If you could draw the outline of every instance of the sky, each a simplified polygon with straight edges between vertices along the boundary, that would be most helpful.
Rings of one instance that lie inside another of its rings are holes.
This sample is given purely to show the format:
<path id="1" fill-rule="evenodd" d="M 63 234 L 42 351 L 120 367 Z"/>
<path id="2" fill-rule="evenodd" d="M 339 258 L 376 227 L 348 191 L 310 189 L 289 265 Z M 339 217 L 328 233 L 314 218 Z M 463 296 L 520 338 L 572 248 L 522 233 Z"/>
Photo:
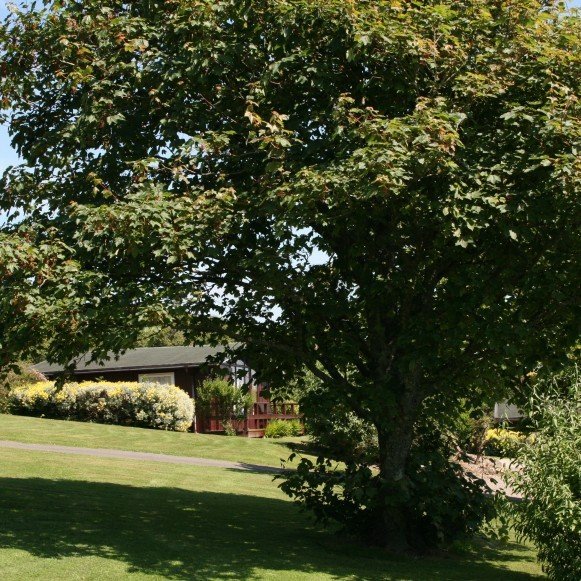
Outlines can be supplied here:
<path id="1" fill-rule="evenodd" d="M 7 131 L 5 126 L 0 125 L 0 173 L 8 166 L 18 162 L 18 156 L 11 146 Z M 0 0 L 0 19 L 4 19 L 7 14 L 7 6 L 9 2 L 5 0 Z M 581 0 L 571 0 L 569 5 L 581 8 Z M 11 3 L 18 3 L 13 0 Z"/>

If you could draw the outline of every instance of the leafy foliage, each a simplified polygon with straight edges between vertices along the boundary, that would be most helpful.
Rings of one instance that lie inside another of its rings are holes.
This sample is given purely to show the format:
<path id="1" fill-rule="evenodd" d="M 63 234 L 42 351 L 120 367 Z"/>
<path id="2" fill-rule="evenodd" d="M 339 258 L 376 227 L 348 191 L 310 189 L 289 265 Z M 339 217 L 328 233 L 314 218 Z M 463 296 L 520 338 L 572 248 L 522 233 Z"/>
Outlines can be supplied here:
<path id="1" fill-rule="evenodd" d="M 193 401 L 181 388 L 153 383 L 119 382 L 93 382 L 69 383 L 57 390 L 53 381 L 31 384 L 25 384 L 11 390 L 9 397 L 10 410 L 16 414 L 82 421 L 136 426 L 186 432 L 193 423 L 194 407 Z"/>
<path id="2" fill-rule="evenodd" d="M 165 327 L 146 327 L 141 331 L 135 344 L 135 347 L 151 347 L 174 346 L 181 346 L 186 344 L 185 336 L 182 331 Z"/>
<path id="3" fill-rule="evenodd" d="M 246 392 L 229 381 L 222 378 L 207 378 L 196 389 L 196 403 L 203 416 L 208 418 L 212 417 L 220 420 L 224 429 L 226 435 L 236 435 L 236 431 L 231 420 L 245 418 L 247 409 L 253 404 L 253 397 L 252 393 Z"/>
<path id="4" fill-rule="evenodd" d="M 523 495 L 524 501 L 513 508 L 516 529 L 522 536 L 531 539 L 537 547 L 539 556 L 549 577 L 561 581 L 580 578 L 581 572 L 581 387 L 577 370 L 574 366 L 556 377 L 555 388 L 552 394 L 537 394 L 533 399 L 529 412 L 537 432 L 536 438 L 523 447 L 517 458 L 524 470 L 512 474 L 512 485 Z M 566 379 L 570 382 L 565 391 Z"/>
<path id="5" fill-rule="evenodd" d="M 134 344 L 143 326 L 183 328 L 186 342 L 231 336 L 263 379 L 281 384 L 309 370 L 333 390 L 349 410 L 378 429 L 381 477 L 397 489 L 406 472 L 416 419 L 424 401 L 455 402 L 478 386 L 491 396 L 539 361 L 553 359 L 570 346 L 578 331 L 578 313 L 571 304 L 579 283 L 576 269 L 580 142 L 579 106 L 580 21 L 564 12 L 564 3 L 535 0 L 492 4 L 484 0 L 428 0 L 424 2 L 345 2 L 341 0 L 163 1 L 85 0 L 47 3 L 43 9 L 19 8 L 0 29 L 1 99 L 12 140 L 25 163 L 6 171 L 0 185 L 0 209 L 10 216 L 0 228 L 0 365 L 20 357 L 34 358 L 38 343 L 47 340 L 47 359 L 68 365 L 75 355 L 91 350 L 94 360 Z M 404 528 L 398 523 L 383 535 L 397 544 Z M 383 521 L 399 523 L 397 505 Z"/>
<path id="6" fill-rule="evenodd" d="M 343 461 L 370 462 L 377 462 L 379 453 L 377 437 L 377 432 L 373 425 L 359 418 L 355 414 L 344 407 L 337 406 L 333 411 L 326 415 L 311 415 L 307 421 L 308 431 L 315 446 L 324 452 L 327 457 Z"/>
<path id="7" fill-rule="evenodd" d="M 399 502 L 405 506 L 406 537 L 413 539 L 413 547 L 422 550 L 429 546 L 446 544 L 472 533 L 485 525 L 492 532 L 492 518 L 504 515 L 497 499 L 492 497 L 482 482 L 465 473 L 456 461 L 465 436 L 468 446 L 480 435 L 482 418 L 489 418 L 483 409 L 467 409 L 465 402 L 457 419 L 451 416 L 449 409 L 442 413 L 434 411 L 433 402 L 426 402 L 420 419 L 417 423 L 404 484 L 400 488 L 398 500 L 377 472 L 380 455 L 377 430 L 373 424 L 360 419 L 334 398 L 334 393 L 308 375 L 302 385 L 293 385 L 293 395 L 299 399 L 311 439 L 322 455 L 315 463 L 306 459 L 295 474 L 286 476 L 282 488 L 300 504 L 312 511 L 323 522 L 340 522 L 350 533 L 357 532 L 376 544 L 380 536 L 377 515 L 382 513 L 381 504 Z M 346 463 L 347 467 L 344 472 L 326 458 Z M 383 486 L 385 498 L 381 498 Z"/>
<path id="8" fill-rule="evenodd" d="M 377 431 L 371 423 L 358 417 L 342 400 L 341 396 L 310 372 L 306 371 L 301 379 L 288 383 L 283 397 L 288 397 L 299 402 L 300 407 L 311 442 L 325 457 L 346 462 L 367 463 L 378 463 L 378 452 Z M 282 390 L 274 388 L 274 394 L 280 398 Z"/>

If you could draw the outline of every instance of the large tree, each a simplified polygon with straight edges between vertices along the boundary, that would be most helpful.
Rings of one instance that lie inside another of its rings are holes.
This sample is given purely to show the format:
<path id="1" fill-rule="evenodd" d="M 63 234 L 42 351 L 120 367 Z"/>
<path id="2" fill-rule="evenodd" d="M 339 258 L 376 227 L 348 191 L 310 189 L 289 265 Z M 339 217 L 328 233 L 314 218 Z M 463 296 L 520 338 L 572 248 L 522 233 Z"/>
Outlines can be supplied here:
<path id="1" fill-rule="evenodd" d="M 387 496 L 404 486 L 413 428 L 424 400 L 448 401 L 476 386 L 499 385 L 569 346 L 579 327 L 575 309 L 580 137 L 579 111 L 580 47 L 579 21 L 566 13 L 562 2 L 531 0 L 373 0 L 139 0 L 62 0 L 14 13 L 0 30 L 2 69 L 1 96 L 13 143 L 26 162 L 5 172 L 1 188 L 0 207 L 8 216 L 0 231 L 1 337 L 3 360 L 30 355 L 41 340 L 48 340 L 48 358 L 65 363 L 90 347 L 96 357 L 132 345 L 141 327 L 170 324 L 192 338 L 228 335 L 244 344 L 255 366 L 270 379 L 286 380 L 307 368 L 378 431 L 381 475 Z M 377 522 L 388 544 L 406 544 L 403 507 L 387 498 Z"/>

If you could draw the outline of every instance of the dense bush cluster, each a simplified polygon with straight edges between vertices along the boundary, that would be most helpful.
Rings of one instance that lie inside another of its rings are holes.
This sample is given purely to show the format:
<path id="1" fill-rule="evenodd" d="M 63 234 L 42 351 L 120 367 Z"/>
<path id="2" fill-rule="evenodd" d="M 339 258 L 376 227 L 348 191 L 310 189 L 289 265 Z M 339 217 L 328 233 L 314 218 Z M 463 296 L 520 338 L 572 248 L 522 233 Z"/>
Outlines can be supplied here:
<path id="1" fill-rule="evenodd" d="M 303 431 L 303 426 L 299 420 L 273 420 L 268 423 L 264 435 L 267 438 L 294 437 L 302 435 Z"/>
<path id="2" fill-rule="evenodd" d="M 61 419 L 136 426 L 186 432 L 192 423 L 194 414 L 194 402 L 181 388 L 153 383 L 121 382 L 89 382 L 65 384 L 61 389 L 57 389 L 54 383 L 46 381 L 17 387 L 11 390 L 9 396 L 9 402 L 11 413 Z"/>
<path id="3" fill-rule="evenodd" d="M 581 388 L 577 371 L 574 367 L 555 378 L 552 394 L 535 397 L 528 411 L 536 431 L 536 439 L 525 444 L 517 457 L 518 463 L 524 468 L 512 475 L 512 483 L 515 489 L 523 495 L 523 501 L 514 506 L 515 528 L 520 535 L 533 541 L 537 547 L 539 556 L 549 577 L 560 581 L 581 579 Z M 548 386 L 539 385 L 537 390 L 542 393 Z"/>

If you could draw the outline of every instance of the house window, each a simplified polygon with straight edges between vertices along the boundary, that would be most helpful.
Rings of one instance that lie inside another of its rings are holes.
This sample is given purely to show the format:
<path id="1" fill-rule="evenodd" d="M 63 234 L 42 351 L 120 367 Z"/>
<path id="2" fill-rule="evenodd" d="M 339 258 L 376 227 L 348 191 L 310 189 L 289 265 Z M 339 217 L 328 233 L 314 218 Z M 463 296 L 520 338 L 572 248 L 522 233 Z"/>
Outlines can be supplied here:
<path id="1" fill-rule="evenodd" d="M 172 372 L 165 373 L 139 374 L 137 380 L 141 383 L 156 383 L 164 385 L 175 385 L 175 374 Z"/>
<path id="2" fill-rule="evenodd" d="M 236 362 L 228 366 L 229 373 L 232 380 L 235 385 L 240 388 L 246 384 L 250 382 L 250 370 L 241 362 Z"/>

